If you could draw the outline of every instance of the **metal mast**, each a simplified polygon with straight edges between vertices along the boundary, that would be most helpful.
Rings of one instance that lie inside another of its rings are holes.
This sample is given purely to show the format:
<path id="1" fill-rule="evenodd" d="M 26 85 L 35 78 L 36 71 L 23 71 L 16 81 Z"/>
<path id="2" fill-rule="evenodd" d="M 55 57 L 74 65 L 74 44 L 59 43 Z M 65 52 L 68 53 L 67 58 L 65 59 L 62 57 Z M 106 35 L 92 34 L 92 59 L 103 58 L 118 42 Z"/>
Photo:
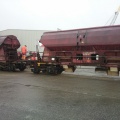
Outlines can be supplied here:
<path id="1" fill-rule="evenodd" d="M 120 10 L 120 5 L 117 11 L 116 11 L 114 16 L 110 24 L 110 25 L 114 25 L 115 22 L 119 14 Z"/>

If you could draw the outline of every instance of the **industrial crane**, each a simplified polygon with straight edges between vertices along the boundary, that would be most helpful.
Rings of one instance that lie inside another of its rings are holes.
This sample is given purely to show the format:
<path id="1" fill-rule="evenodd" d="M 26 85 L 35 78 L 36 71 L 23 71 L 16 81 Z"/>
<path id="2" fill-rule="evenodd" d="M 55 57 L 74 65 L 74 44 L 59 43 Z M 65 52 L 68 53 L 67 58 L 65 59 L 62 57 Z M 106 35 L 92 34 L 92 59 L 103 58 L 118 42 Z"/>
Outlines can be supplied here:
<path id="1" fill-rule="evenodd" d="M 110 25 L 114 25 L 115 22 L 119 14 L 120 10 L 120 5 L 117 11 L 116 11 L 114 16 L 110 24 Z"/>

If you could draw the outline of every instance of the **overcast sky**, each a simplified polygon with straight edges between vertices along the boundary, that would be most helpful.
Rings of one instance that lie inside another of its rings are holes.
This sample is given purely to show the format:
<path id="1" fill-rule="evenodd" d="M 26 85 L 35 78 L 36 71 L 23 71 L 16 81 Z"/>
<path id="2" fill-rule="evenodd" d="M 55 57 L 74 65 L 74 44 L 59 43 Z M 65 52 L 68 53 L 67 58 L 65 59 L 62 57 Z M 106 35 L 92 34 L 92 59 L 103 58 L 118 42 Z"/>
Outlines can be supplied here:
<path id="1" fill-rule="evenodd" d="M 0 30 L 11 29 L 19 29 L 38 30 L 57 30 L 57 28 L 64 30 L 68 29 L 72 29 L 88 27 L 103 26 L 107 23 L 107 25 L 109 25 L 115 13 L 120 5 L 120 0 L 0 0 Z M 120 24 L 120 13 L 115 23 L 116 24 Z"/>

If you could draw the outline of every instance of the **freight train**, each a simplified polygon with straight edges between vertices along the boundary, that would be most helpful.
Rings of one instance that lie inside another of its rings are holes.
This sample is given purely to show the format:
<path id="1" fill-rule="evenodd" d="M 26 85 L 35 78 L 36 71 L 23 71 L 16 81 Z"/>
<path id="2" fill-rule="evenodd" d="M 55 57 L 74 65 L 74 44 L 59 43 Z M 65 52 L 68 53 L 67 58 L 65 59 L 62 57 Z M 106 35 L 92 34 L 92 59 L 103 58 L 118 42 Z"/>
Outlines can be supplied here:
<path id="1" fill-rule="evenodd" d="M 74 72 L 76 68 L 76 66 L 83 66 L 81 65 L 88 66 L 96 66 L 96 70 L 106 70 L 107 74 L 110 75 L 119 75 L 120 67 L 120 25 L 117 25 L 113 26 L 107 26 L 99 27 L 87 28 L 70 30 L 60 31 L 49 32 L 45 32 L 42 36 L 39 42 L 43 44 L 44 46 L 44 51 L 42 56 L 39 56 L 39 59 L 31 65 L 31 69 L 33 73 L 39 73 L 39 72 L 51 74 L 55 75 L 60 74 L 64 71 L 70 71 Z"/>
<path id="2" fill-rule="evenodd" d="M 20 45 L 19 41 L 15 35 L 0 36 L 0 70 L 5 70 L 14 71 L 18 69 L 23 72 L 25 68 L 26 70 L 26 66 L 30 66 L 33 73 L 37 74 L 41 72 L 43 73 L 55 75 L 61 74 L 63 71 L 70 72 L 74 72 L 77 66 L 96 66 L 96 70 L 104 70 L 106 71 L 108 75 L 119 75 L 120 67 L 120 25 L 116 25 L 114 26 L 108 26 L 100 27 L 88 28 L 69 30 L 62 31 L 46 32 L 43 34 L 39 42 L 43 44 L 44 48 L 44 50 L 42 54 L 38 52 L 33 54 L 31 58 L 37 58 L 37 60 L 35 59 L 30 60 L 28 59 L 22 60 L 20 55 L 18 55 L 18 51 L 17 50 L 20 46 Z"/>

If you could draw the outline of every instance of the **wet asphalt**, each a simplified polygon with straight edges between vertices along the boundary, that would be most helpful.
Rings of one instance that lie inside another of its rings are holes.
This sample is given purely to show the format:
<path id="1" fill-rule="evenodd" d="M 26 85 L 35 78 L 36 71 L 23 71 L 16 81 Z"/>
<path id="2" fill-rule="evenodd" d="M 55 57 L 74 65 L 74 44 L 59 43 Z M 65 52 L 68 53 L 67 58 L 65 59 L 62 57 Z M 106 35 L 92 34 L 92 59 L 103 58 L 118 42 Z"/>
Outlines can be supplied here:
<path id="1" fill-rule="evenodd" d="M 64 73 L 60 75 L 56 76 L 45 75 L 39 74 L 36 75 L 27 70 L 23 72 L 6 72 L 0 71 L 0 120 L 120 120 L 120 77 L 114 77 L 108 76 L 103 72 L 94 73 L 92 68 L 87 69 L 79 69 L 73 74 L 68 74 Z"/>

